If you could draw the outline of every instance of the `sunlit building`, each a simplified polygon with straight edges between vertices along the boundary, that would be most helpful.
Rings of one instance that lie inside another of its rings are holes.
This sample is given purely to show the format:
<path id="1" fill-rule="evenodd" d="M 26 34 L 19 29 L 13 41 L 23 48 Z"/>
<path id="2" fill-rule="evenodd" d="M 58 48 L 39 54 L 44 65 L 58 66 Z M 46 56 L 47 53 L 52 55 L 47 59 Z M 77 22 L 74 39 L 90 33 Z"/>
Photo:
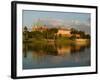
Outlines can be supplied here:
<path id="1" fill-rule="evenodd" d="M 58 29 L 57 35 L 60 36 L 71 37 L 72 36 L 71 31 L 70 29 L 65 29 L 59 28 L 61 29 Z"/>

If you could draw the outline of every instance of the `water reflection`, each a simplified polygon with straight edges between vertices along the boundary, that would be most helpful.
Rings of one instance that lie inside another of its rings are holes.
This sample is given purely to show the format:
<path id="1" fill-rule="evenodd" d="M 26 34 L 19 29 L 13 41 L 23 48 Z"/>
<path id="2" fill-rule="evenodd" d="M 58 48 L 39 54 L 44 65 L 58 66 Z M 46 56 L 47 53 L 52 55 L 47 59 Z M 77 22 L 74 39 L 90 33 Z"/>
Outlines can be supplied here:
<path id="1" fill-rule="evenodd" d="M 23 47 L 24 57 L 27 57 L 28 52 L 27 54 L 28 51 L 32 51 L 38 55 L 39 54 L 40 55 L 44 55 L 42 54 L 47 55 L 55 55 L 53 56 L 63 55 L 67 53 L 71 53 L 72 54 L 73 53 L 80 52 L 85 50 L 85 48 L 89 48 L 91 46 L 89 44 L 75 45 L 68 45 L 64 46 L 62 45 L 48 44 L 50 43 L 42 45 L 40 44 L 35 44 L 27 43 L 22 44 L 25 45 Z"/>
<path id="2" fill-rule="evenodd" d="M 83 44 L 77 44 L 71 45 L 73 44 L 67 45 L 60 45 L 55 43 L 53 44 L 50 43 L 46 44 L 42 44 L 38 43 L 40 44 L 28 43 L 24 43 L 23 46 L 23 69 L 28 69 L 39 68 L 60 67 L 67 67 L 82 66 L 89 66 L 90 64 L 90 45 L 89 43 Z"/>

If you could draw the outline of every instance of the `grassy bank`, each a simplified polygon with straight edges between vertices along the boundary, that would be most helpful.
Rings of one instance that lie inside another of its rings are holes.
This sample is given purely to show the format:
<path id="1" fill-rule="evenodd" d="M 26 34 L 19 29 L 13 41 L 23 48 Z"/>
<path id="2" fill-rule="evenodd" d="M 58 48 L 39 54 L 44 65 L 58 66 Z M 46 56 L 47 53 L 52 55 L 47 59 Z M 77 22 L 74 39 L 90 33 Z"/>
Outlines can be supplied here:
<path id="1" fill-rule="evenodd" d="M 25 40 L 22 42 L 27 43 L 28 43 L 32 45 L 34 44 L 35 46 L 35 44 L 40 45 L 52 44 L 65 46 L 68 45 L 80 45 L 89 44 L 90 42 L 90 40 L 88 39 L 78 39 L 72 40 L 68 38 L 64 38 L 50 39 L 41 39 L 31 38 L 26 41 Z"/>

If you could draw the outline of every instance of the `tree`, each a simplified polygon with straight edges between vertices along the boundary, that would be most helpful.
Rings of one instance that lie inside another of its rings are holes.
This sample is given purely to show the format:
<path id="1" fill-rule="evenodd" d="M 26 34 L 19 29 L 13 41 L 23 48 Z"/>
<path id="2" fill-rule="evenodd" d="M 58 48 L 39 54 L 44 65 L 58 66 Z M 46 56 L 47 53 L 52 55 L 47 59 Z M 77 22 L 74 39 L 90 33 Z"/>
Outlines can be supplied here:
<path id="1" fill-rule="evenodd" d="M 34 31 L 30 34 L 32 34 L 32 38 L 39 38 L 39 39 L 43 38 L 43 36 L 42 32 L 38 31 Z"/>
<path id="2" fill-rule="evenodd" d="M 71 29 L 71 34 L 78 34 L 78 31 L 76 29 L 72 28 Z"/>
<path id="3" fill-rule="evenodd" d="M 25 25 L 24 30 L 24 31 L 28 31 L 27 27 Z"/>
<path id="4" fill-rule="evenodd" d="M 57 33 L 58 31 L 58 29 L 56 28 L 52 28 L 49 30 L 53 33 Z"/>
<path id="5" fill-rule="evenodd" d="M 78 33 L 78 35 L 79 33 L 81 38 L 85 38 L 85 33 L 83 31 L 79 31 Z"/>
<path id="6" fill-rule="evenodd" d="M 57 38 L 57 34 L 58 30 L 57 28 L 52 28 L 50 29 L 49 30 L 50 36 L 52 39 L 56 39 Z"/>
<path id="7" fill-rule="evenodd" d="M 23 34 L 24 36 L 23 35 L 24 39 L 24 40 L 28 40 L 28 29 L 25 25 Z"/>
<path id="8" fill-rule="evenodd" d="M 88 34 L 86 35 L 85 36 L 86 39 L 90 39 L 90 35 Z"/>
<path id="9" fill-rule="evenodd" d="M 75 40 L 76 39 L 76 35 L 74 33 L 70 38 L 71 40 Z"/>
<path id="10" fill-rule="evenodd" d="M 42 32 L 43 38 L 48 39 L 48 36 L 49 34 L 47 30 Z"/>

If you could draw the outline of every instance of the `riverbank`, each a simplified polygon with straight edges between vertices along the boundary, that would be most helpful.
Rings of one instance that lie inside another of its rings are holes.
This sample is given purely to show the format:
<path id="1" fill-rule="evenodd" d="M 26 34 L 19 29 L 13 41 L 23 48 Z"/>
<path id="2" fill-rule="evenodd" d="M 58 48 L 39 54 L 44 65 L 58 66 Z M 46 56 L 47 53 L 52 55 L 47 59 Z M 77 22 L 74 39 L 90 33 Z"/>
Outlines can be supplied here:
<path id="1" fill-rule="evenodd" d="M 25 41 L 24 39 L 23 43 L 37 44 L 37 45 L 42 44 L 46 45 L 44 44 L 54 44 L 66 46 L 67 45 L 81 45 L 90 44 L 90 39 L 76 39 L 74 40 L 62 38 L 57 39 L 53 40 L 55 39 L 40 39 L 32 38 Z"/>

